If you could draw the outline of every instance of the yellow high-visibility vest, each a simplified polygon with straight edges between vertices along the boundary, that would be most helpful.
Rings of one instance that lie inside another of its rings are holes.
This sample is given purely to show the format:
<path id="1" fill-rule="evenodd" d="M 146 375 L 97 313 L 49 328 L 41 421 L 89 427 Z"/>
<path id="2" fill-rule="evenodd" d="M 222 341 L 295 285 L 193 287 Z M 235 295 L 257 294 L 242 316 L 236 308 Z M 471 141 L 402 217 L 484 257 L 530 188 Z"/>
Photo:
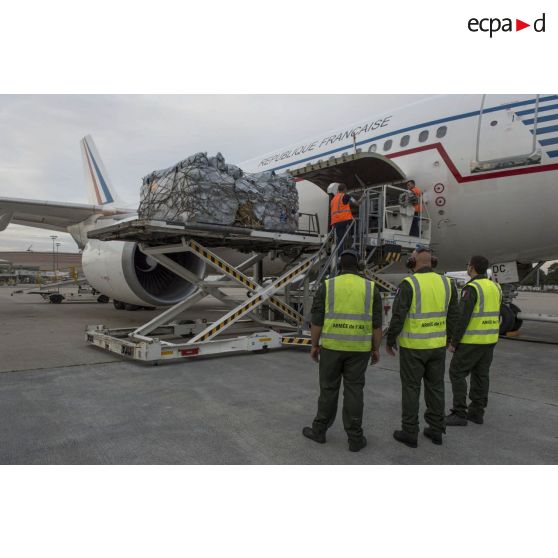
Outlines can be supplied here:
<path id="1" fill-rule="evenodd" d="M 413 290 L 413 298 L 411 306 L 405 320 L 403 328 L 399 338 L 399 343 L 401 347 L 412 349 L 430 349 L 443 347 L 447 345 L 446 322 L 451 293 L 451 284 L 448 278 L 433 272 L 426 273 L 418 273 L 405 278 Z"/>
<path id="2" fill-rule="evenodd" d="M 476 290 L 477 298 L 470 321 L 460 343 L 471 344 L 493 344 L 497 343 L 499 337 L 500 313 L 500 308 L 502 300 L 502 294 L 500 286 L 487 278 L 482 278 L 468 283 L 467 286 L 471 286 Z"/>
<path id="3" fill-rule="evenodd" d="M 362 277 L 352 274 L 344 274 L 331 279 L 326 280 L 325 317 L 320 339 L 321 346 L 327 349 L 342 351 L 370 352 L 372 348 L 372 324 L 374 283 Z"/>

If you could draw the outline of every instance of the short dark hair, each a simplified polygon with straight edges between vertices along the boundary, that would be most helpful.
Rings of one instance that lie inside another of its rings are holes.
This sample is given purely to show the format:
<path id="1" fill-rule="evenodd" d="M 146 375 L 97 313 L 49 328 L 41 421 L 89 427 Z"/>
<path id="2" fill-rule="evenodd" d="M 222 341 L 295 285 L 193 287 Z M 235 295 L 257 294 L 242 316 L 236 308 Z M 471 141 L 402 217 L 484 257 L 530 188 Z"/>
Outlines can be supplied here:
<path id="1" fill-rule="evenodd" d="M 469 260 L 469 265 L 473 267 L 477 273 L 482 274 L 486 274 L 489 264 L 488 259 L 483 256 L 479 255 L 473 255 Z"/>
<path id="2" fill-rule="evenodd" d="M 341 255 L 340 260 L 340 265 L 342 269 L 357 269 L 358 267 L 358 259 L 352 254 L 349 253 Z"/>
<path id="3" fill-rule="evenodd" d="M 347 188 L 346 184 L 342 183 L 339 183 L 338 186 L 338 191 L 340 192 L 344 192 L 348 189 Z"/>
<path id="4" fill-rule="evenodd" d="M 411 179 L 406 182 L 406 186 L 413 185 L 413 186 L 416 185 L 414 180 Z"/>

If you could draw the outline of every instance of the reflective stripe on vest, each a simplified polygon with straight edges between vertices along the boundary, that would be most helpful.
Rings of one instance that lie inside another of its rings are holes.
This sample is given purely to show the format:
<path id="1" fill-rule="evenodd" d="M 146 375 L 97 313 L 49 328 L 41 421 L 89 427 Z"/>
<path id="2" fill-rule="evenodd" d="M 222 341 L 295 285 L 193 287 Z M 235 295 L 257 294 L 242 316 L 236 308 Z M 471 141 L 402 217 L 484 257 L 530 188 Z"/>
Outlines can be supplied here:
<path id="1" fill-rule="evenodd" d="M 493 344 L 497 343 L 499 336 L 499 327 L 500 309 L 502 297 L 501 289 L 499 285 L 486 278 L 471 281 L 466 285 L 473 287 L 477 294 L 477 298 L 470 321 L 460 343 L 469 344 Z"/>
<path id="2" fill-rule="evenodd" d="M 433 272 L 419 273 L 405 278 L 413 288 L 413 300 L 409 312 L 406 317 L 402 331 L 399 337 L 399 343 L 401 347 L 413 349 L 429 349 L 443 347 L 447 344 L 446 329 L 446 320 L 451 294 L 451 285 L 449 279 Z"/>
<path id="3" fill-rule="evenodd" d="M 372 347 L 372 318 L 374 283 L 357 275 L 345 274 L 326 281 L 325 319 L 320 338 L 321 345 L 327 349 L 343 351 L 370 352 Z"/>
<path id="4" fill-rule="evenodd" d="M 333 225 L 343 221 L 352 220 L 353 218 L 349 203 L 344 204 L 342 200 L 345 194 L 343 193 L 337 193 L 333 198 L 330 205 L 331 213 L 331 224 Z"/>

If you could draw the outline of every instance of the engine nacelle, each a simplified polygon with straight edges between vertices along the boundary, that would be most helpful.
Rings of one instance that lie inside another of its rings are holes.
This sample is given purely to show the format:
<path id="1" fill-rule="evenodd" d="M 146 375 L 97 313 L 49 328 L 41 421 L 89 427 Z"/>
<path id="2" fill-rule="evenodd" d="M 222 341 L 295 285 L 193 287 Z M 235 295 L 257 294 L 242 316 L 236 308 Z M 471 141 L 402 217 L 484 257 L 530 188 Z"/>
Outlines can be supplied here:
<path id="1" fill-rule="evenodd" d="M 135 242 L 88 240 L 82 255 L 82 264 L 84 273 L 91 286 L 100 292 L 116 300 L 140 306 L 165 306 L 175 304 L 182 300 L 196 289 L 195 285 L 181 278 L 140 251 Z M 191 252 L 168 254 L 169 258 L 177 262 L 199 277 L 204 277 L 206 264 Z"/>

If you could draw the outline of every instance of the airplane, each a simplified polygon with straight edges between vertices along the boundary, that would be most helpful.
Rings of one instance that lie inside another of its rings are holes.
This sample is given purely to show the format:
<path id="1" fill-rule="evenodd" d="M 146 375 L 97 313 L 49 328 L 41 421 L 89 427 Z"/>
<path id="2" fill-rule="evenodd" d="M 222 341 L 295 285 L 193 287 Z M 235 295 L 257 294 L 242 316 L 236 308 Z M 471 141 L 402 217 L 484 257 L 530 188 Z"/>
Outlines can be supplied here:
<path id="1" fill-rule="evenodd" d="M 558 95 L 480 95 L 437 95 L 372 117 L 367 120 L 286 147 L 240 163 L 242 169 L 253 172 L 296 172 L 307 167 L 309 175 L 318 177 L 317 184 L 302 179 L 298 183 L 301 208 L 315 208 L 321 223 L 328 222 L 328 200 L 326 185 L 330 182 L 346 182 L 349 190 L 362 187 L 355 183 L 355 176 L 339 174 L 333 160 L 356 154 L 369 154 L 367 176 L 378 176 L 378 185 L 387 179 L 397 183 L 411 178 L 423 191 L 423 201 L 431 221 L 431 246 L 439 258 L 439 270 L 447 272 L 464 269 L 471 254 L 483 254 L 492 264 L 492 270 L 504 289 L 503 317 L 512 328 L 521 326 L 516 317 L 520 310 L 512 302 L 518 283 L 533 271 L 533 265 L 558 258 Z M 404 273 L 404 267 L 391 267 L 389 273 Z M 504 270 L 509 279 L 502 280 Z"/>
<path id="2" fill-rule="evenodd" d="M 555 208 L 558 204 L 558 95 L 439 95 L 376 115 L 364 121 L 272 152 L 238 164 L 247 172 L 275 171 L 280 172 L 293 171 L 346 154 L 368 153 L 369 175 L 378 177 L 378 181 L 413 179 L 424 192 L 423 202 L 432 221 L 431 240 L 443 271 L 462 270 L 469 256 L 478 253 L 485 255 L 492 263 L 514 264 L 519 282 L 532 268 L 532 264 L 558 258 L 558 221 Z M 0 230 L 12 223 L 68 231 L 83 250 L 84 273 L 93 287 L 125 307 L 173 305 L 192 291 L 193 286 L 142 254 L 134 243 L 117 241 L 103 242 L 87 239 L 87 231 L 136 217 L 136 210 L 122 204 L 117 198 L 91 137 L 81 140 L 85 168 L 89 183 L 90 205 L 85 205 L 0 198 Z M 300 197 L 300 212 L 318 213 L 321 223 L 327 223 L 329 199 L 324 187 L 301 179 L 297 184 Z M 204 275 L 203 264 L 191 254 L 176 254 L 195 274 Z M 518 309 L 508 304 L 507 311 L 516 314 Z M 342 180 L 332 174 L 332 183 Z"/>
<path id="3" fill-rule="evenodd" d="M 87 233 L 91 230 L 120 222 L 125 219 L 137 219 L 137 208 L 125 204 L 118 196 L 91 136 L 86 136 L 80 141 L 84 171 L 88 188 L 89 204 L 9 198 L 0 198 L 0 232 L 11 223 L 62 232 L 68 232 L 82 251 L 82 261 L 83 271 L 88 283 L 98 291 L 112 298 L 117 309 L 135 310 L 139 308 L 172 305 L 191 293 L 196 287 L 178 277 L 143 254 L 134 243 L 116 241 L 107 243 L 87 238 Z M 203 263 L 192 256 L 179 255 L 198 276 L 203 273 Z"/>

